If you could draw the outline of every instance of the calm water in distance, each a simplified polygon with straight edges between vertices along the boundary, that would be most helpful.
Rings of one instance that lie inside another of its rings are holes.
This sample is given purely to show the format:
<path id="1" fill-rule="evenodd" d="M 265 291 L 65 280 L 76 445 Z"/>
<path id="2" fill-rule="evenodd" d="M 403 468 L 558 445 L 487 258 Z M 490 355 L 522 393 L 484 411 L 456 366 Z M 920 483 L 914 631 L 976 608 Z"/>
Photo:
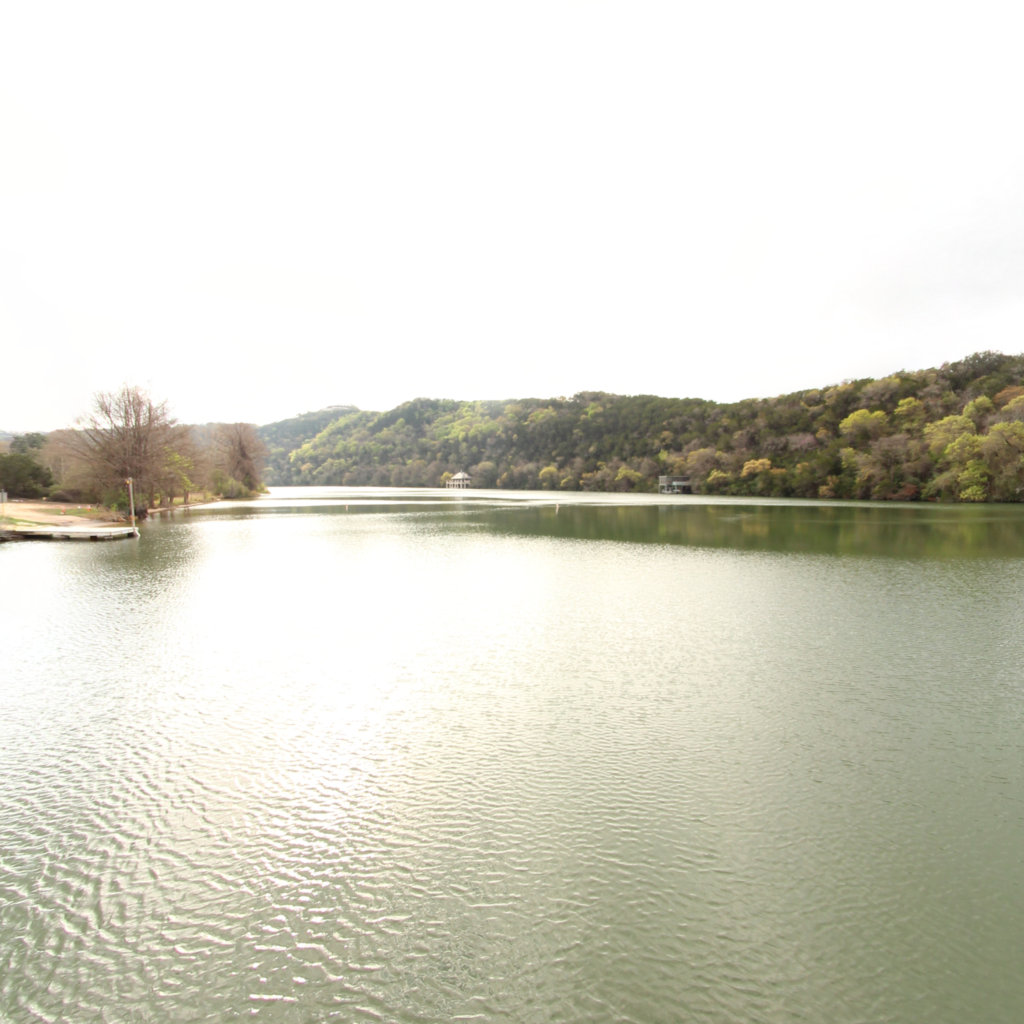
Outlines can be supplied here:
<path id="1" fill-rule="evenodd" d="M 1024 1010 L 1024 509 L 771 502 L 593 495 L 340 489 L 275 489 L 270 496 L 146 522 L 138 542 L 0 544 L 0 1021 L 506 1022 L 1020 1022 Z"/>

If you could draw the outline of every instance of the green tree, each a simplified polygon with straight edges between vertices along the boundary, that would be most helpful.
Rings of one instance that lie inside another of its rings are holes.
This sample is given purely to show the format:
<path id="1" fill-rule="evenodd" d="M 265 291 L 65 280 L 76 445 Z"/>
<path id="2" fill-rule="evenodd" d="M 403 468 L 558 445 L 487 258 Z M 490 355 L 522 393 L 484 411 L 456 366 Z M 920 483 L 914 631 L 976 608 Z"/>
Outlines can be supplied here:
<path id="1" fill-rule="evenodd" d="M 46 435 L 36 432 L 31 432 L 26 434 L 15 435 L 10 442 L 10 453 L 34 456 L 43 448 L 47 440 Z"/>
<path id="2" fill-rule="evenodd" d="M 469 472 L 472 479 L 474 488 L 492 488 L 496 486 L 498 474 L 498 468 L 495 462 L 491 460 L 485 460 L 471 466 Z"/>
<path id="3" fill-rule="evenodd" d="M 925 424 L 927 417 L 927 409 L 921 401 L 914 397 L 908 397 L 899 401 L 897 406 L 893 413 L 893 418 L 899 429 L 908 433 L 915 434 L 919 433 Z"/>
<path id="4" fill-rule="evenodd" d="M 553 465 L 549 465 L 541 469 L 538 475 L 538 480 L 541 488 L 547 490 L 556 489 L 560 481 L 560 475 L 558 469 Z"/>
<path id="5" fill-rule="evenodd" d="M 8 495 L 13 498 L 36 498 L 44 495 L 53 482 L 52 474 L 29 455 L 19 452 L 12 452 L 0 456 L 0 489 L 7 491 Z"/>
<path id="6" fill-rule="evenodd" d="M 714 469 L 708 476 L 705 482 L 704 487 L 707 493 L 714 494 L 726 493 L 733 481 L 732 474 L 719 469 Z"/>
<path id="7" fill-rule="evenodd" d="M 703 483 L 714 470 L 720 468 L 720 460 L 718 451 L 712 447 L 702 447 L 688 453 L 680 475 L 690 476 L 692 482 L 698 487 Z"/>
<path id="8" fill-rule="evenodd" d="M 615 490 L 628 491 L 635 490 L 642 479 L 642 475 L 638 471 L 634 470 L 626 465 L 622 465 L 618 469 L 614 478 Z"/>
<path id="9" fill-rule="evenodd" d="M 878 410 L 871 412 L 865 409 L 858 409 L 842 420 L 839 426 L 840 433 L 847 442 L 855 447 L 864 445 L 880 436 L 885 432 L 888 425 L 888 417 L 884 411 Z"/>
<path id="10" fill-rule="evenodd" d="M 966 434 L 974 434 L 974 424 L 968 417 L 961 415 L 951 415 L 926 425 L 923 432 L 925 441 L 933 457 L 938 460 L 942 458 L 943 454 L 952 443 L 959 437 Z"/>
<path id="11" fill-rule="evenodd" d="M 191 492 L 195 486 L 192 476 L 194 465 L 192 457 L 183 451 L 170 451 L 166 460 L 164 480 L 161 485 L 163 504 L 172 505 L 176 495 L 180 494 L 183 502 L 187 503 Z"/>
<path id="12" fill-rule="evenodd" d="M 948 478 L 944 475 L 939 478 L 945 484 L 949 479 L 955 483 L 955 496 L 962 501 L 978 502 L 988 500 L 990 473 L 981 455 L 981 437 L 972 433 L 963 433 L 954 439 L 946 448 L 939 464 L 947 468 Z"/>
<path id="13" fill-rule="evenodd" d="M 742 467 L 741 478 L 747 478 L 761 474 L 770 471 L 772 467 L 771 459 L 763 458 L 747 460 Z"/>
<path id="14" fill-rule="evenodd" d="M 992 400 L 986 396 L 982 395 L 968 403 L 964 409 L 963 415 L 971 420 L 976 430 L 980 432 L 985 428 L 995 412 L 995 406 Z"/>
<path id="15" fill-rule="evenodd" d="M 1019 501 L 1024 490 L 1024 423 L 1017 421 L 995 423 L 989 432 L 980 440 L 980 454 L 988 474 L 989 497 L 997 501 Z"/>
<path id="16" fill-rule="evenodd" d="M 745 494 L 760 494 L 765 495 L 773 493 L 773 488 L 776 482 L 772 477 L 773 469 L 771 459 L 764 458 L 746 460 L 741 469 L 739 482 L 733 489 Z"/>
<path id="17" fill-rule="evenodd" d="M 969 460 L 958 475 L 959 497 L 962 502 L 983 502 L 987 500 L 989 495 L 990 473 L 982 460 Z"/>
<path id="18" fill-rule="evenodd" d="M 819 477 L 815 467 L 810 461 L 803 461 L 797 464 L 791 476 L 790 485 L 794 497 L 813 498 L 818 496 L 818 492 L 822 482 Z"/>

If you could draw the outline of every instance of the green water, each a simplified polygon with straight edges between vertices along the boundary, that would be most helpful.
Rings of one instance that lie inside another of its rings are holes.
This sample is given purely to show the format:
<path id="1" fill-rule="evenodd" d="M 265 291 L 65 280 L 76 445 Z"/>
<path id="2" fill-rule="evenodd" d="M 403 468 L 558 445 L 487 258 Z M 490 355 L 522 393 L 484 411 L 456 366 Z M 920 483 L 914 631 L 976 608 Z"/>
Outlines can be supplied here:
<path id="1" fill-rule="evenodd" d="M 717 502 L 675 498 L 297 489 L 145 524 L 138 543 L 0 545 L 0 1019 L 12 1021 L 332 1021 L 1018 1021 L 1024 1011 L 1024 700 L 1024 514 L 1017 508 Z"/>

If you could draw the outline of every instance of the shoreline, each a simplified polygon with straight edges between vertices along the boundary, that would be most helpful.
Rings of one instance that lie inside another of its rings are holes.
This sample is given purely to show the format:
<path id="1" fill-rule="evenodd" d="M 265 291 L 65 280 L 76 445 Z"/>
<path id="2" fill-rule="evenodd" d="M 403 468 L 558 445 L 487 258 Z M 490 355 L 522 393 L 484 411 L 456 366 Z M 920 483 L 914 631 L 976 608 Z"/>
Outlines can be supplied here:
<path id="1" fill-rule="evenodd" d="M 0 521 L 0 526 L 5 529 L 16 530 L 19 525 L 34 526 L 65 525 L 69 526 L 96 525 L 121 525 L 127 522 L 127 518 L 103 506 L 16 499 L 7 501 L 4 505 L 4 513 Z"/>
<path id="2" fill-rule="evenodd" d="M 102 506 L 19 499 L 6 501 L 3 507 L 3 513 L 0 517 L 0 532 L 16 532 L 21 528 L 31 528 L 45 526 L 123 526 L 128 524 L 129 516 Z M 188 509 L 211 503 L 208 500 L 181 505 L 156 508 L 147 510 L 147 518 L 158 514 Z"/>

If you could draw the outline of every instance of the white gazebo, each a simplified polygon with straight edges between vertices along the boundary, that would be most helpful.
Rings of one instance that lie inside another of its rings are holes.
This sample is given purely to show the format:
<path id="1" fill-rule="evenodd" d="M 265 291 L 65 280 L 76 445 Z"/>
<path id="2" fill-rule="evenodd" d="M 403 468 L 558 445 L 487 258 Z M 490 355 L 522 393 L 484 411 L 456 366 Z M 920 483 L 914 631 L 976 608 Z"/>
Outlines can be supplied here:
<path id="1" fill-rule="evenodd" d="M 471 478 L 468 473 L 461 471 L 448 479 L 445 487 L 462 489 L 471 487 Z"/>

